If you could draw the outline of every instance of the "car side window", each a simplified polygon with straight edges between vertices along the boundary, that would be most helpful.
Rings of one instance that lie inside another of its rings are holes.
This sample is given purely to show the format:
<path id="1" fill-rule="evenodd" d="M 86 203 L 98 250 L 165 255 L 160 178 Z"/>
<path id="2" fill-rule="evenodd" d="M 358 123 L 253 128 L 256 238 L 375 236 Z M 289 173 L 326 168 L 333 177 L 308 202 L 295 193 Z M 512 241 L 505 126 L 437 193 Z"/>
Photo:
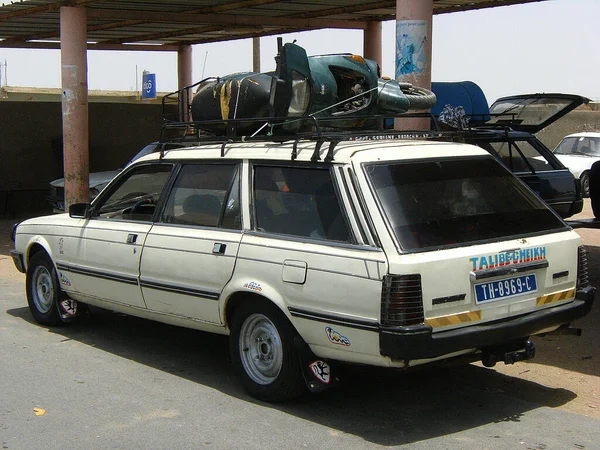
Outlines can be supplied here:
<path id="1" fill-rule="evenodd" d="M 575 148 L 572 152 L 578 155 L 591 156 L 596 157 L 600 156 L 600 152 L 599 143 L 597 139 L 591 139 L 587 137 L 581 137 L 577 139 Z"/>
<path id="2" fill-rule="evenodd" d="M 254 170 L 254 189 L 255 225 L 258 231 L 333 241 L 350 242 L 351 236 L 345 217 L 340 206 L 340 202 L 329 170 L 317 168 L 256 166 Z"/>
<path id="3" fill-rule="evenodd" d="M 552 170 L 555 169 L 546 158 L 529 142 L 525 140 L 520 141 L 498 142 L 492 142 L 491 144 L 500 157 L 504 164 L 514 172 L 532 172 Z"/>
<path id="4" fill-rule="evenodd" d="M 137 167 L 127 173 L 117 186 L 107 197 L 103 197 L 96 206 L 96 215 L 102 218 L 118 220 L 151 221 L 160 196 L 172 170 L 172 164 L 150 164 Z"/>
<path id="5" fill-rule="evenodd" d="M 161 221 L 175 224 L 234 229 L 241 229 L 241 223 L 239 193 L 239 172 L 237 164 L 188 164 L 184 165 L 178 175 L 166 204 Z"/>
<path id="6" fill-rule="evenodd" d="M 572 154 L 575 152 L 575 148 L 577 139 L 573 137 L 567 137 L 562 140 L 555 149 L 553 153 L 560 154 L 566 154 L 564 155 Z"/>

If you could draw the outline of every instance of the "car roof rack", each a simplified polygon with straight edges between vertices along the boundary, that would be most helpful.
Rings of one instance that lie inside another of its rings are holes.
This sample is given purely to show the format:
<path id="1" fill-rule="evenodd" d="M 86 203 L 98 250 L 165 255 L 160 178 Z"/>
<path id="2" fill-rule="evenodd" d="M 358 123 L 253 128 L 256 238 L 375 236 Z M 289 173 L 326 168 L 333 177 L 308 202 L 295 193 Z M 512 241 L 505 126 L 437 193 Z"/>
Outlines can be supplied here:
<path id="1" fill-rule="evenodd" d="M 227 144 L 239 142 L 293 142 L 291 159 L 296 160 L 298 143 L 302 141 L 315 141 L 315 148 L 310 161 L 320 161 L 320 151 L 324 142 L 330 142 L 324 162 L 333 162 L 335 146 L 341 141 L 355 141 L 393 139 L 405 140 L 414 139 L 439 139 L 443 136 L 447 137 L 454 133 L 439 131 L 437 121 L 430 113 L 404 113 L 399 115 L 389 116 L 376 115 L 364 116 L 318 118 L 314 116 L 288 117 L 267 117 L 183 122 L 165 121 L 161 128 L 160 143 L 180 143 L 186 146 L 199 145 L 221 144 L 221 156 L 225 155 L 225 148 Z M 391 129 L 395 119 L 403 120 L 422 117 L 430 120 L 433 130 L 399 130 Z M 310 129 L 299 131 L 287 130 L 299 124 L 308 124 Z M 366 120 L 374 126 L 367 128 L 351 128 L 352 123 L 364 124 Z M 249 125 L 253 125 L 254 133 L 239 133 L 238 128 L 247 129 Z M 214 132 L 215 128 L 224 132 Z"/>

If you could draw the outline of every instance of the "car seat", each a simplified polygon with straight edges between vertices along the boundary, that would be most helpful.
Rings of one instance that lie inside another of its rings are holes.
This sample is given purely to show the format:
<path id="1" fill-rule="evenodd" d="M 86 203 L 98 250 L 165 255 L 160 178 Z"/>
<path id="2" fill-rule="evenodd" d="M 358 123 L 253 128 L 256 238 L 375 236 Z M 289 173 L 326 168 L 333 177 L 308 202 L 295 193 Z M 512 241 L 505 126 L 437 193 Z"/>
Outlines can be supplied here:
<path id="1" fill-rule="evenodd" d="M 187 197 L 184 201 L 182 205 L 183 214 L 177 217 L 174 222 L 179 223 L 203 226 L 209 226 L 213 227 L 217 226 L 221 210 L 221 204 L 215 196 L 206 194 L 194 194 Z"/>

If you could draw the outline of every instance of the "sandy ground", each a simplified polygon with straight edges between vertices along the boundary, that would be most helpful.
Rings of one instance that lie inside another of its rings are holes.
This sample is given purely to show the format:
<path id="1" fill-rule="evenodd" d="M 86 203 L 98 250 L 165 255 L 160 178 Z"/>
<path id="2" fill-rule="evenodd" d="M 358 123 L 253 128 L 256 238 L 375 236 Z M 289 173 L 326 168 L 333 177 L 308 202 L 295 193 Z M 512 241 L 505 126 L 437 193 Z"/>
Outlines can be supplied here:
<path id="1" fill-rule="evenodd" d="M 600 300 L 597 300 L 590 314 L 572 325 L 582 329 L 583 333 L 581 337 L 567 335 L 536 337 L 532 339 L 536 347 L 536 356 L 532 361 L 523 362 L 510 366 L 499 364 L 493 369 L 507 377 L 491 377 L 489 389 L 522 393 L 521 398 L 537 403 L 554 404 L 559 408 L 580 414 L 600 419 L 600 340 Z M 21 218 L 0 219 L 0 278 L 9 281 L 24 282 L 24 275 L 16 271 L 9 255 L 12 244 L 9 238 L 11 226 Z M 587 229 L 578 230 L 588 251 L 591 284 L 600 287 L 600 230 Z M 589 198 L 583 212 L 574 218 L 583 218 L 592 217 Z M 530 382 L 534 382 L 540 388 L 532 390 Z M 565 398 L 572 398 L 565 402 Z"/>

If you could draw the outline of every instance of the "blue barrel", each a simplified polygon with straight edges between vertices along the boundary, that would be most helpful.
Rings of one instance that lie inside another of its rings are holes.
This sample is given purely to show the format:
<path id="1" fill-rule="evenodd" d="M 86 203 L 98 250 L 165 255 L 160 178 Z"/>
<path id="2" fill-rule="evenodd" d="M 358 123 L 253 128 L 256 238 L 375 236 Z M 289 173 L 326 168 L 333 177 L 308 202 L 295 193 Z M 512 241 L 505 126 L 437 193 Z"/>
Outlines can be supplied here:
<path id="1" fill-rule="evenodd" d="M 142 82 L 142 99 L 156 99 L 156 75 L 153 73 L 144 72 Z"/>
<path id="2" fill-rule="evenodd" d="M 436 116 L 440 114 L 447 103 L 453 107 L 462 106 L 466 114 L 471 116 L 470 124 L 474 125 L 485 122 L 490 119 L 489 113 L 489 107 L 485 96 L 481 88 L 476 84 L 470 81 L 464 81 L 460 82 L 432 82 L 432 91 L 436 94 L 437 100 L 435 107 L 431 109 L 431 113 Z"/>

